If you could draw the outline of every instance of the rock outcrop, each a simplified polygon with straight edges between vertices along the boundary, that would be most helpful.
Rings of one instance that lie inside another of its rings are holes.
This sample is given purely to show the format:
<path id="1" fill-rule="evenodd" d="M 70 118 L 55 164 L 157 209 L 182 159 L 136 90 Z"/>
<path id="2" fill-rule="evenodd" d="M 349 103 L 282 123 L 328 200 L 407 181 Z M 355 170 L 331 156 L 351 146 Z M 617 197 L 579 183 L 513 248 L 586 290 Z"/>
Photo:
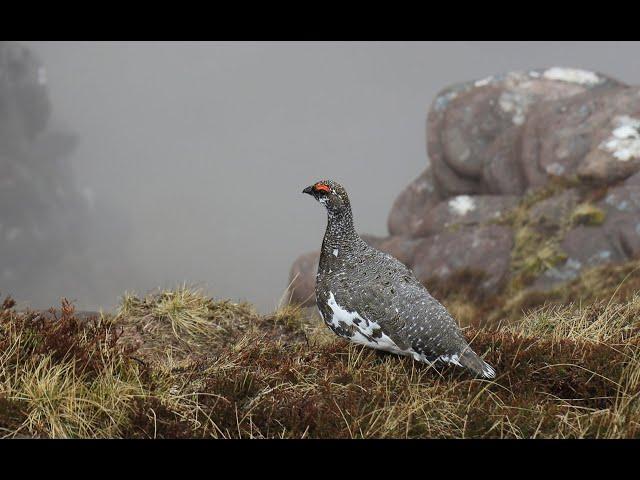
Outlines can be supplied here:
<path id="1" fill-rule="evenodd" d="M 79 140 L 75 134 L 57 126 L 52 111 L 45 66 L 33 51 L 18 43 L 0 41 L 0 289 L 20 300 L 41 301 L 40 297 L 51 291 L 50 284 L 55 283 L 58 287 L 69 281 L 76 295 L 80 285 L 87 289 L 87 294 L 95 295 L 108 280 L 105 271 L 124 255 L 122 247 L 128 227 L 118 215 L 113 215 L 100 197 L 96 198 L 90 186 L 76 184 L 71 158 Z M 102 239 L 102 245 L 95 245 L 92 239 Z"/>
<path id="2" fill-rule="evenodd" d="M 603 74 L 577 69 L 555 67 L 524 72 L 512 72 L 450 87 L 439 93 L 430 108 L 427 125 L 428 166 L 395 200 L 388 218 L 389 238 L 364 237 L 367 242 L 401 259 L 427 286 L 465 271 L 474 272 L 478 290 L 485 295 L 496 295 L 508 288 L 547 290 L 576 278 L 586 268 L 640 257 L 640 87 L 631 87 Z M 318 253 L 302 255 L 292 267 L 293 300 L 312 302 Z"/>

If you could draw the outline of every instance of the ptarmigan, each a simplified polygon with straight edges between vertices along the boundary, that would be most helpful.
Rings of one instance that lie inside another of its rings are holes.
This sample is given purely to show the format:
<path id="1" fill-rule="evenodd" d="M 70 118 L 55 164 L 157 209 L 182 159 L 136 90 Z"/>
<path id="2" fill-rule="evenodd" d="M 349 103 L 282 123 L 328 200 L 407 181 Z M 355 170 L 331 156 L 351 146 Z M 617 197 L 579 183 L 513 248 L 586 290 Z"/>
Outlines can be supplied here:
<path id="1" fill-rule="evenodd" d="M 325 180 L 303 189 L 303 193 L 310 194 L 327 208 L 328 222 L 322 245 L 319 267 L 316 280 L 316 301 L 323 320 L 333 332 L 356 343 L 398 354 L 412 356 L 415 360 L 423 362 L 442 361 L 465 367 L 482 377 L 495 378 L 495 370 L 471 350 L 455 321 L 441 304 L 433 298 L 407 267 L 390 255 L 376 250 L 361 239 L 354 229 L 351 207 L 345 188 L 333 181 Z"/>

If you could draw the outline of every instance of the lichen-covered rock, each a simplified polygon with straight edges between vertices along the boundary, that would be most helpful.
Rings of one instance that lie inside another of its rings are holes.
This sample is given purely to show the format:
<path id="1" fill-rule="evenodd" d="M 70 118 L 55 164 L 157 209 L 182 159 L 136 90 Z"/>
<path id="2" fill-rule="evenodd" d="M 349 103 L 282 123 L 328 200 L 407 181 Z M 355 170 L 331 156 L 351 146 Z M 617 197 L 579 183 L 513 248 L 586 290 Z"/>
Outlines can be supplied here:
<path id="1" fill-rule="evenodd" d="M 525 191 L 527 186 L 522 167 L 519 158 L 521 145 L 520 134 L 520 129 L 509 128 L 493 142 L 492 146 L 487 149 L 484 165 L 483 175 L 484 183 L 487 193 L 511 195 L 522 195 Z"/>
<path id="2" fill-rule="evenodd" d="M 640 166 L 640 89 L 626 90 L 619 95 L 611 96 L 611 119 L 600 129 L 594 132 L 593 142 L 594 146 L 579 167 L 578 174 L 583 178 L 604 183 L 611 183 L 628 177 L 639 170 Z"/>
<path id="3" fill-rule="evenodd" d="M 640 171 L 636 173 L 627 178 L 624 182 L 625 187 L 626 186 L 640 186 Z"/>
<path id="4" fill-rule="evenodd" d="M 491 225 L 480 227 L 465 227 L 455 232 L 445 232 L 426 238 L 416 247 L 413 270 L 417 278 L 422 282 L 427 282 L 431 279 L 445 280 L 452 275 L 466 270 L 482 275 L 482 280 L 478 286 L 485 294 L 497 293 L 504 284 L 508 276 L 510 261 L 510 254 L 513 244 L 513 237 L 511 229 L 503 226 Z"/>
<path id="5" fill-rule="evenodd" d="M 30 49 L 16 42 L 0 41 L 0 152 L 9 155 L 25 155 L 30 143 L 36 139 L 37 135 L 44 131 L 50 119 L 52 109 L 46 75 L 46 70 L 40 58 Z"/>
<path id="6" fill-rule="evenodd" d="M 624 257 L 616 246 L 615 241 L 606 229 L 598 227 L 594 227 L 578 226 L 567 233 L 561 245 L 562 248 L 568 257 L 568 261 L 572 260 L 580 263 L 582 267 L 590 267 L 605 263 L 623 261 Z"/>
<path id="7" fill-rule="evenodd" d="M 616 244 L 621 252 L 628 258 L 638 258 L 640 255 L 640 185 L 634 185 L 633 182 L 627 183 L 610 190 L 603 200 L 598 205 L 607 212 L 607 218 L 602 228 L 606 230 L 613 242 L 617 242 Z"/>
<path id="8" fill-rule="evenodd" d="M 558 232 L 564 226 L 579 202 L 579 193 L 574 189 L 569 189 L 532 205 L 528 213 L 528 220 L 529 226 L 538 232 L 545 235 L 552 235 Z"/>
<path id="9" fill-rule="evenodd" d="M 430 210 L 418 229 L 411 231 L 412 235 L 416 237 L 425 236 L 464 226 L 484 224 L 497 221 L 504 213 L 515 206 L 519 200 L 517 196 L 499 195 L 459 195 L 442 202 Z"/>
<path id="10" fill-rule="evenodd" d="M 434 183 L 431 169 L 427 168 L 422 174 L 408 185 L 395 200 L 388 217 L 388 228 L 391 235 L 402 235 L 409 234 L 413 231 L 417 230 L 430 209 L 439 202 L 440 197 Z"/>
<path id="11" fill-rule="evenodd" d="M 440 141 L 445 161 L 458 175 L 473 178 L 480 178 L 484 167 L 484 161 L 487 157 L 487 150 L 495 139 L 504 131 L 512 126 L 511 118 L 501 108 L 494 108 L 503 91 L 500 87 L 491 85 L 471 89 L 464 93 L 459 94 L 451 103 L 439 127 L 440 131 Z"/>
<path id="12" fill-rule="evenodd" d="M 476 282 L 481 293 L 511 295 L 520 291 L 547 290 L 574 279 L 586 268 L 640 258 L 640 87 L 630 87 L 600 73 L 577 69 L 553 67 L 502 74 L 445 88 L 433 101 L 427 120 L 427 144 L 430 161 L 426 170 L 396 198 L 388 218 L 389 238 L 363 236 L 371 245 L 396 257 L 415 272 L 420 281 L 453 282 Z M 304 289 L 310 293 L 315 279 L 315 269 L 310 268 Z"/>
<path id="13" fill-rule="evenodd" d="M 598 204 L 613 214 L 618 213 L 626 214 L 630 213 L 636 215 L 640 214 L 640 186 L 630 185 L 625 185 L 608 190 L 607 196 Z"/>
<path id="14" fill-rule="evenodd" d="M 532 284 L 531 290 L 546 291 L 559 285 L 573 280 L 579 276 L 584 269 L 593 267 L 607 263 L 614 263 L 623 261 L 625 257 L 617 245 L 615 235 L 611 235 L 605 228 L 597 227 L 577 226 L 566 234 L 561 244 L 561 249 L 566 255 L 566 260 L 545 270 Z"/>
<path id="15" fill-rule="evenodd" d="M 625 216 L 614 217 L 611 221 L 610 228 L 617 233 L 620 248 L 626 257 L 634 259 L 640 257 L 640 218 L 636 215 L 623 215 Z"/>
<path id="16" fill-rule="evenodd" d="M 602 91 L 622 85 L 615 80 L 597 73 L 580 70 L 555 67 L 524 72 L 512 72 L 454 86 L 446 89 L 439 94 L 433 103 L 428 117 L 427 138 L 428 150 L 439 189 L 446 196 L 477 193 L 520 193 L 524 185 L 520 166 L 519 139 L 532 111 L 542 103 L 550 103 L 592 91 Z"/>
<path id="17" fill-rule="evenodd" d="M 636 128 L 640 123 L 640 92 L 637 88 L 598 88 L 573 97 L 541 105 L 533 111 L 522 133 L 522 163 L 528 185 L 535 188 L 544 185 L 550 176 L 570 178 L 576 176 L 584 180 L 606 183 L 610 183 L 623 179 L 637 171 L 640 161 L 640 140 L 635 144 Z"/>

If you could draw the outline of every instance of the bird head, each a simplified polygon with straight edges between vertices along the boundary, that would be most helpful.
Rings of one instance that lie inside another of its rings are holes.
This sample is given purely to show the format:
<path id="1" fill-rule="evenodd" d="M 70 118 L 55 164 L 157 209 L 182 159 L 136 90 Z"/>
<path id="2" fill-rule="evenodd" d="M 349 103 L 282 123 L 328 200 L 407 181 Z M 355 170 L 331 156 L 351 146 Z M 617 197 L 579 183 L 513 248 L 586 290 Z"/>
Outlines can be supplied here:
<path id="1" fill-rule="evenodd" d="M 339 184 L 332 180 L 325 180 L 314 183 L 310 186 L 305 188 L 302 192 L 311 195 L 319 202 L 325 206 L 329 214 L 338 214 L 350 211 L 350 203 L 345 189 Z"/>

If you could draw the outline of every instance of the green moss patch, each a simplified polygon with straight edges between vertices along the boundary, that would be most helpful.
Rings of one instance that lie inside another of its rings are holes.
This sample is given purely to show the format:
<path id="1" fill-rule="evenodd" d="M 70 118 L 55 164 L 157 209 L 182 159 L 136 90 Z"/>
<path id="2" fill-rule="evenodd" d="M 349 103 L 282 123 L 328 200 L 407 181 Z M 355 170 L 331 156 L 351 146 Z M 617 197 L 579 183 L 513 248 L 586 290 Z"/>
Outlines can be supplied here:
<path id="1" fill-rule="evenodd" d="M 571 223 L 575 225 L 596 226 L 600 225 L 604 222 L 606 215 L 603 210 L 589 203 L 584 203 L 579 205 L 578 205 L 571 215 Z"/>

